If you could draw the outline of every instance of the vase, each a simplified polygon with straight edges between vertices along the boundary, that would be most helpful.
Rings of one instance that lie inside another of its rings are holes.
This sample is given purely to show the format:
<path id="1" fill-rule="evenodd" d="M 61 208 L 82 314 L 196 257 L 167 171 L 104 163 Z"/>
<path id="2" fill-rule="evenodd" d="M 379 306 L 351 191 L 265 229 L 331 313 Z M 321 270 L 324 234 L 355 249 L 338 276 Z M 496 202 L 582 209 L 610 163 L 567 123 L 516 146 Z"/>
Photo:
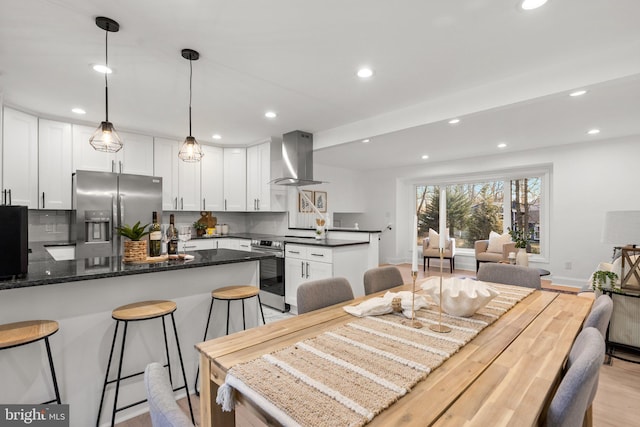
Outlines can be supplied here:
<path id="1" fill-rule="evenodd" d="M 146 261 L 148 252 L 147 247 L 147 240 L 135 241 L 128 240 L 124 242 L 124 261 L 127 262 Z"/>
<path id="2" fill-rule="evenodd" d="M 519 248 L 517 253 L 516 256 L 516 265 L 520 265 L 523 266 L 528 267 L 528 255 L 526 251 L 526 248 Z"/>

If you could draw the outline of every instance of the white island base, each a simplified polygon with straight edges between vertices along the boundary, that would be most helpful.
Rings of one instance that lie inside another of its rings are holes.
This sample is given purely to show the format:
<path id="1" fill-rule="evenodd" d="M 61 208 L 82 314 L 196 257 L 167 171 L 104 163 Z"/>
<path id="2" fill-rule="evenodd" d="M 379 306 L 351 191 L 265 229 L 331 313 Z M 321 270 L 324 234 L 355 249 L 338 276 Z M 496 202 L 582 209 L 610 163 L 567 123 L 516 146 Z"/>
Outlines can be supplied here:
<path id="1" fill-rule="evenodd" d="M 259 278 L 259 261 L 242 262 L 176 270 L 130 275 L 4 290 L 0 291 L 0 324 L 25 320 L 46 319 L 59 321 L 60 330 L 50 337 L 50 341 L 62 402 L 70 404 L 70 427 L 83 427 L 95 425 L 104 377 L 116 322 L 111 317 L 112 310 L 119 306 L 143 300 L 166 299 L 177 302 L 175 316 L 189 389 L 192 393 L 199 359 L 194 345 L 202 341 L 212 290 L 225 286 L 253 284 L 257 286 Z M 38 404 L 51 399 L 54 394 L 44 343 L 37 343 L 0 351 L 0 403 Z M 123 366 L 123 375 L 144 370 L 145 366 L 152 361 L 166 363 L 161 319 L 129 323 Z M 142 375 L 120 383 L 119 407 L 145 398 Z M 208 338 L 226 335 L 226 301 L 215 301 Z M 171 322 L 169 316 L 166 321 L 174 387 L 181 386 L 183 381 Z M 115 385 L 108 385 L 100 425 L 109 425 L 111 418 Z M 242 330 L 242 310 L 240 301 L 231 301 L 230 332 Z M 245 301 L 247 329 L 260 323 L 256 298 Z M 116 423 L 149 410 L 146 403 L 117 413 Z M 120 326 L 109 379 L 115 378 L 123 327 Z M 177 396 L 184 397 L 184 389 Z"/>

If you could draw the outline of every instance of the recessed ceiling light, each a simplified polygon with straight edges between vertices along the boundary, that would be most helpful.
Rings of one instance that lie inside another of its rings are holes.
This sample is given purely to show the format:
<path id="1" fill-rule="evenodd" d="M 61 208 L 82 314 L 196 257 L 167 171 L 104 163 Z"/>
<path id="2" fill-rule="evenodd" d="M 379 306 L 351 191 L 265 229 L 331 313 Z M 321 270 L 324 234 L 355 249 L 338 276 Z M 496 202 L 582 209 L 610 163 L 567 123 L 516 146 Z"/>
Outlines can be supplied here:
<path id="1" fill-rule="evenodd" d="M 540 7 L 545 4 L 548 0 L 522 0 L 521 4 L 521 8 L 524 10 L 532 10 Z"/>
<path id="2" fill-rule="evenodd" d="M 585 94 L 588 92 L 585 90 L 578 90 L 569 94 L 569 96 L 573 97 L 577 97 Z"/>
<path id="3" fill-rule="evenodd" d="M 265 113 L 265 117 L 270 118 L 276 118 L 277 116 L 277 114 L 276 113 L 272 111 L 269 111 Z"/>
<path id="4" fill-rule="evenodd" d="M 93 64 L 93 69 L 98 72 L 104 74 L 110 74 L 112 73 L 112 69 L 104 65 L 98 64 L 94 65 Z"/>
<path id="5" fill-rule="evenodd" d="M 500 143 L 496 146 L 499 148 L 506 148 L 507 146 L 507 144 L 505 143 Z"/>
<path id="6" fill-rule="evenodd" d="M 592 129 L 587 132 L 589 135 L 593 135 L 601 133 L 599 129 Z"/>
<path id="7" fill-rule="evenodd" d="M 450 124 L 457 124 L 461 121 L 460 120 L 459 118 L 455 118 L 450 120 L 447 122 Z"/>
<path id="8" fill-rule="evenodd" d="M 423 155 L 420 157 L 424 160 L 428 159 L 430 157 L 427 155 Z"/>
<path id="9" fill-rule="evenodd" d="M 80 114 L 81 115 L 86 114 L 86 111 L 84 109 L 80 108 L 73 108 L 71 111 L 76 114 Z"/>
<path id="10" fill-rule="evenodd" d="M 222 138 L 221 135 L 217 134 L 214 134 L 213 133 L 212 138 L 216 140 L 220 140 Z"/>
<path id="11" fill-rule="evenodd" d="M 371 69 L 367 68 L 360 68 L 357 73 L 358 77 L 363 78 L 368 78 L 372 76 L 373 75 L 373 71 Z"/>
<path id="12" fill-rule="evenodd" d="M 363 139 L 361 142 L 366 144 L 367 143 L 371 142 L 370 141 L 370 139 Z"/>

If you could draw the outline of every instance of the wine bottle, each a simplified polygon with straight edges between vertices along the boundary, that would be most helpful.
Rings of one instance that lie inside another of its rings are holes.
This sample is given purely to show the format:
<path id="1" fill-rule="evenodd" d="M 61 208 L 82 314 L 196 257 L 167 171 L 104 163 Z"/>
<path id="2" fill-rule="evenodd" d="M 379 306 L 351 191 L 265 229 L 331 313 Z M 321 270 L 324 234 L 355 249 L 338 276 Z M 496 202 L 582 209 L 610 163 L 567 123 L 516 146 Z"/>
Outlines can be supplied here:
<path id="1" fill-rule="evenodd" d="M 149 247 L 150 257 L 157 257 L 161 255 L 161 237 L 162 239 L 161 230 L 161 226 L 158 220 L 158 216 L 156 210 L 152 214 L 152 223 L 150 227 L 150 235 L 149 239 L 150 243 Z"/>
<path id="2" fill-rule="evenodd" d="M 168 253 L 170 257 L 177 255 L 178 247 L 178 233 L 175 227 L 174 218 L 174 214 L 170 214 L 170 222 L 169 227 L 167 231 L 167 237 L 169 241 L 168 244 Z"/>

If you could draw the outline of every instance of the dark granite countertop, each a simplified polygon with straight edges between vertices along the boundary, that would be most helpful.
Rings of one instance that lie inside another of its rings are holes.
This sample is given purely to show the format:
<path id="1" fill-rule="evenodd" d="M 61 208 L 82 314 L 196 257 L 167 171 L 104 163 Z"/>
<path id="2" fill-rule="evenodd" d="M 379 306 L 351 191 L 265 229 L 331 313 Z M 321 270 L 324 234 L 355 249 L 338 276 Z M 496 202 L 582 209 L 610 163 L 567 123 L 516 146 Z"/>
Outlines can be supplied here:
<path id="1" fill-rule="evenodd" d="M 122 257 L 100 257 L 76 260 L 62 261 L 55 261 L 50 255 L 44 256 L 46 252 L 42 243 L 38 245 L 30 243 L 33 252 L 29 256 L 28 274 L 25 278 L 12 280 L 0 281 L 0 290 L 53 284 L 112 277 L 191 268 L 251 261 L 275 257 L 270 254 L 256 253 L 226 249 L 203 250 L 189 253 L 195 257 L 190 261 L 174 260 L 151 264 L 126 264 L 122 261 Z"/>

